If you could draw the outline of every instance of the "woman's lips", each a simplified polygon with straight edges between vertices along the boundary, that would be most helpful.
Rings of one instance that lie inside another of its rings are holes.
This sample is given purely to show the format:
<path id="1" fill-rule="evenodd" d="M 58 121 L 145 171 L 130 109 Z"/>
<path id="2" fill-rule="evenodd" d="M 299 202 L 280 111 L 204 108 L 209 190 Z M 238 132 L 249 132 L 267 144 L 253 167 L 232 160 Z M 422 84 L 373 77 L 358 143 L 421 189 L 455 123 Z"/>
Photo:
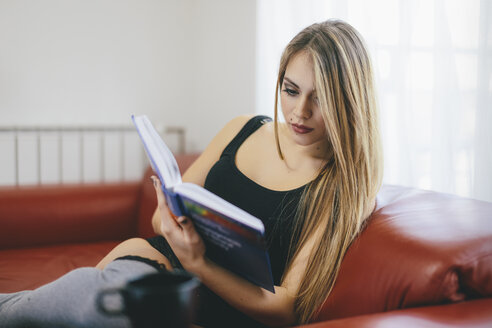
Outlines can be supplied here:
<path id="1" fill-rule="evenodd" d="M 305 134 L 310 132 L 314 130 L 313 128 L 310 128 L 306 126 L 299 124 L 291 124 L 293 131 L 300 134 Z"/>

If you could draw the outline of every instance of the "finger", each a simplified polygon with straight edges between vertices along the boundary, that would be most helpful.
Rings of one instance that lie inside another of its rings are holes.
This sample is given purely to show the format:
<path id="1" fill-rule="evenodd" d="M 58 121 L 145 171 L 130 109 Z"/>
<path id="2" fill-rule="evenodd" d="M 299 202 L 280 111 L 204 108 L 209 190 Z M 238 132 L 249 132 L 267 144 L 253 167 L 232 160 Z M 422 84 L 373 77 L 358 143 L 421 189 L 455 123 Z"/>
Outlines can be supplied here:
<path id="1" fill-rule="evenodd" d="M 150 177 L 153 183 L 156 190 L 156 194 L 158 202 L 158 205 L 160 205 L 160 209 L 164 209 L 165 210 L 170 214 L 173 219 L 176 219 L 176 214 L 175 216 L 169 208 L 168 203 L 160 181 L 156 176 L 152 176 Z"/>
<path id="2" fill-rule="evenodd" d="M 152 181 L 155 189 L 158 203 L 158 205 L 162 205 L 166 204 L 167 205 L 164 194 L 161 187 L 160 181 L 157 177 L 153 175 L 151 178 Z"/>
<path id="3" fill-rule="evenodd" d="M 156 176 L 151 176 L 152 181 L 155 188 L 158 202 L 158 206 L 160 210 L 161 214 L 161 231 L 165 234 L 169 234 L 175 229 L 180 228 L 178 224 L 174 219 L 174 216 L 169 209 L 166 202 L 164 194 L 161 187 L 160 181 Z"/>
<path id="4" fill-rule="evenodd" d="M 177 221 L 182 229 L 184 236 L 189 240 L 191 240 L 194 236 L 196 233 L 193 224 L 190 219 L 185 216 L 182 216 L 177 218 Z"/>

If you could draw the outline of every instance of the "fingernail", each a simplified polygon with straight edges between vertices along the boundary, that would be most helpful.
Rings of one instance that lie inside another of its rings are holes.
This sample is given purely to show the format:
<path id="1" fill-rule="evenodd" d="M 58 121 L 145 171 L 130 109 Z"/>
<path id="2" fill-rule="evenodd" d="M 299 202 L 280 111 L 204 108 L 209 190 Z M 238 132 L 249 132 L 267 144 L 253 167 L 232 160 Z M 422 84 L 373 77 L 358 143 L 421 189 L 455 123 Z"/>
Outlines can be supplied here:
<path id="1" fill-rule="evenodd" d="M 182 218 L 184 219 L 181 219 L 180 223 L 182 224 L 186 224 L 188 221 L 189 220 L 185 217 Z"/>
<path id="2" fill-rule="evenodd" d="M 157 186 L 157 184 L 156 180 L 154 176 L 151 176 L 150 179 L 151 179 L 154 186 Z"/>

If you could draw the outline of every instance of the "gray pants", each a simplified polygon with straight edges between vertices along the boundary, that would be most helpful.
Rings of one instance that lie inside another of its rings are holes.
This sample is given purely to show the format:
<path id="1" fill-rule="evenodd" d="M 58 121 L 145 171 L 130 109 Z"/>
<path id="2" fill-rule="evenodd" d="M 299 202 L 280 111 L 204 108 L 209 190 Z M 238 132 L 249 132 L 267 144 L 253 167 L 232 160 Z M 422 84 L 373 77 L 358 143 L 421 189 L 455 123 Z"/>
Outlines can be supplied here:
<path id="1" fill-rule="evenodd" d="M 131 327 L 129 320 L 124 316 L 108 316 L 103 314 L 97 309 L 95 301 L 98 291 L 108 288 L 122 286 L 128 281 L 144 275 L 157 272 L 157 268 L 142 262 L 122 259 L 112 262 L 103 270 L 92 268 L 80 268 L 72 271 L 52 282 L 37 289 L 8 294 L 0 294 L 0 328 L 19 327 Z"/>

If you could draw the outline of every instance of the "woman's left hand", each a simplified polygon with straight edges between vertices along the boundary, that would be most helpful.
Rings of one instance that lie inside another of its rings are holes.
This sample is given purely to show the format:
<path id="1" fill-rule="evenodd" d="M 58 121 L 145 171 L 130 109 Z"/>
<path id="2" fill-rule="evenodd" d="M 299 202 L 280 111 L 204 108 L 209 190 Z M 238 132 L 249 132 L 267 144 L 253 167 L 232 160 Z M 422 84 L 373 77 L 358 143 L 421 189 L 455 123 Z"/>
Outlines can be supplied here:
<path id="1" fill-rule="evenodd" d="M 205 246 L 202 239 L 196 231 L 193 224 L 190 219 L 184 216 L 176 217 L 172 214 L 167 205 L 164 194 L 161 187 L 160 181 L 156 176 L 151 176 L 156 192 L 161 221 L 160 226 L 161 233 L 165 237 L 175 254 L 178 258 L 185 269 L 191 272 L 194 272 L 196 267 L 197 268 L 205 263 Z"/>

